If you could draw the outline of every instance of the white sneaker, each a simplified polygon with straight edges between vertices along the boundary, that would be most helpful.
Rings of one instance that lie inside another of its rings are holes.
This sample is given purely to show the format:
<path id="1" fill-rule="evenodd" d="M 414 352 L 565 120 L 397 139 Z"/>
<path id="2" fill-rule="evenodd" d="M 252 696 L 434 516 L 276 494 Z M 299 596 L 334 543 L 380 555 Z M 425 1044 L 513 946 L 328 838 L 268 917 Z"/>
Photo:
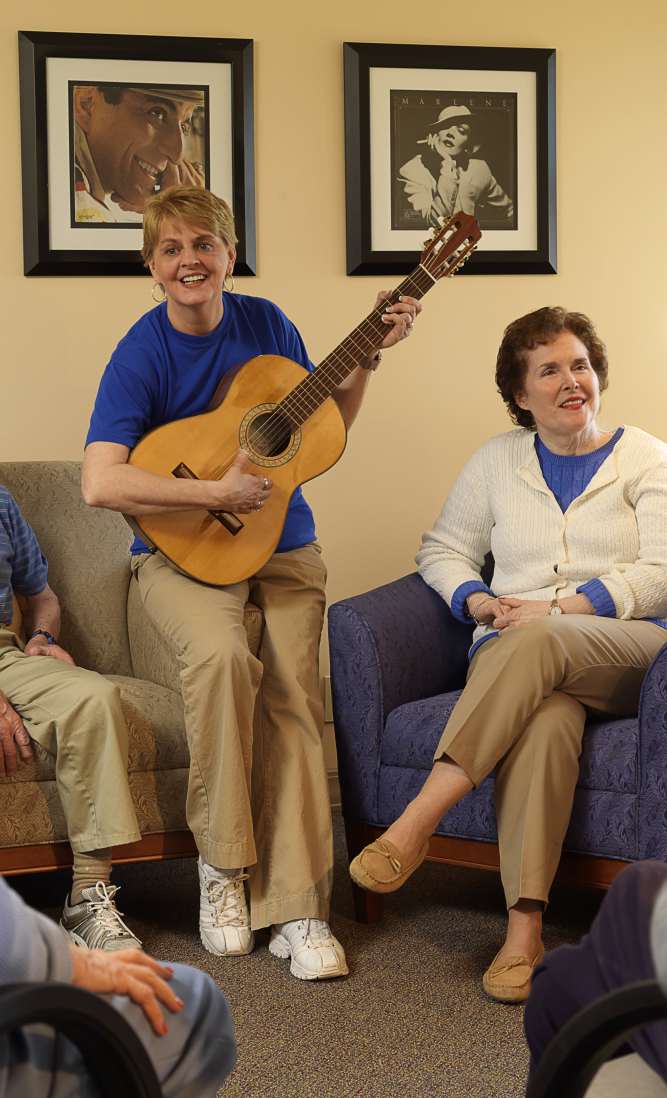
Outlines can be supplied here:
<path id="1" fill-rule="evenodd" d="M 83 948 L 111 951 L 131 948 L 142 949 L 142 943 L 125 924 L 116 906 L 114 898 L 119 890 L 119 886 L 109 885 L 99 880 L 96 885 L 83 889 L 81 902 L 70 906 L 69 896 L 66 898 L 60 924 L 65 929 L 73 943 Z"/>
<path id="2" fill-rule="evenodd" d="M 309 980 L 324 979 L 348 975 L 348 970 L 344 951 L 342 946 L 332 933 L 328 924 L 323 920 L 308 918 L 286 922 L 272 927 L 269 951 L 275 956 L 282 958 L 291 958 L 290 971 L 297 978 Z"/>
<path id="3" fill-rule="evenodd" d="M 249 875 L 240 869 L 222 870 L 208 864 L 200 857 L 198 863 L 200 890 L 200 935 L 202 943 L 209 952 L 216 955 L 245 955 L 250 953 L 254 946 L 254 935 L 250 928 L 250 921 L 243 883 Z"/>

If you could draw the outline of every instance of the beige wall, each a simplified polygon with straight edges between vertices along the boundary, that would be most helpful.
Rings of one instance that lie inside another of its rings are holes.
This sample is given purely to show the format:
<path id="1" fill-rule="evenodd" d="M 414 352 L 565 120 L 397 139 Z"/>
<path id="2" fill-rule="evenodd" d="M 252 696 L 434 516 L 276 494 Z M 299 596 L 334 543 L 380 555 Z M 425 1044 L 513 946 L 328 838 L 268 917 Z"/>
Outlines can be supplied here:
<path id="1" fill-rule="evenodd" d="M 608 343 L 611 357 L 611 390 L 604 400 L 607 424 L 631 421 L 667 438 L 666 295 L 667 145 L 664 134 L 665 6 L 663 0 L 639 0 L 629 7 L 618 0 L 563 0 L 547 7 L 525 0 L 479 0 L 474 4 L 339 1 L 332 5 L 244 0 L 243 4 L 117 1 L 106 5 L 5 0 L 0 17 L 1 146 L 5 152 L 0 191 L 4 219 L 0 267 L 4 321 L 0 459 L 78 458 L 97 381 L 113 345 L 140 313 L 151 306 L 149 279 L 23 278 L 22 265 L 17 52 L 17 29 L 243 37 L 255 39 L 255 99 L 259 278 L 242 280 L 239 288 L 275 299 L 298 324 L 316 361 L 365 315 L 378 287 L 392 285 L 391 278 L 348 278 L 345 274 L 342 41 L 385 41 L 557 48 L 559 271 L 557 276 L 460 277 L 433 289 L 417 329 L 405 345 L 386 355 L 340 465 L 310 488 L 329 562 L 332 601 L 409 571 L 419 534 L 431 521 L 465 456 L 486 437 L 508 425 L 492 380 L 495 352 L 505 322 L 534 307 L 556 302 L 591 313 Z"/>

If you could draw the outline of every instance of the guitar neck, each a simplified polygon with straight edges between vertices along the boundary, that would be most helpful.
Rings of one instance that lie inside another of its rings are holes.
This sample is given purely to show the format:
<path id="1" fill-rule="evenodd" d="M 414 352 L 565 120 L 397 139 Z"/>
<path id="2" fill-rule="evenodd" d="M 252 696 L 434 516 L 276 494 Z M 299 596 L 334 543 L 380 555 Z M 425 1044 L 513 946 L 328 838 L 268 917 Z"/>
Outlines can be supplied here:
<path id="1" fill-rule="evenodd" d="M 284 398 L 279 406 L 295 429 L 304 423 L 353 371 L 379 349 L 387 334 L 387 326 L 381 319 L 388 305 L 396 303 L 400 297 L 405 294 L 420 300 L 437 281 L 420 263 L 394 290 L 387 299 L 383 300 L 302 382 Z"/>

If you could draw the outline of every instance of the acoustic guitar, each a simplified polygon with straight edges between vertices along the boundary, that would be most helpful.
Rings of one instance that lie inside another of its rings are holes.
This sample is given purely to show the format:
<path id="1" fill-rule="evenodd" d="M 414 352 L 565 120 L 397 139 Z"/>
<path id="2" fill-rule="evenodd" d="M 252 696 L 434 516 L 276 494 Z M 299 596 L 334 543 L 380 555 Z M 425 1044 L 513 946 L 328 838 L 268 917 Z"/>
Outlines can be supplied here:
<path id="1" fill-rule="evenodd" d="M 219 405 L 210 411 L 160 426 L 143 437 L 130 454 L 128 463 L 159 475 L 213 480 L 224 477 L 240 448 L 246 450 L 256 475 L 270 475 L 274 486 L 262 510 L 240 515 L 222 511 L 193 510 L 134 516 L 127 520 L 143 540 L 159 550 L 184 574 L 213 586 L 236 583 L 257 572 L 271 556 L 279 541 L 291 496 L 297 487 L 326 471 L 338 461 L 346 445 L 346 426 L 332 394 L 347 376 L 380 347 L 388 331 L 381 319 L 383 310 L 402 294 L 420 298 L 441 278 L 452 275 L 470 255 L 482 234 L 474 217 L 458 212 L 427 242 L 419 264 L 395 289 L 388 300 L 381 303 L 310 373 L 292 360 L 273 355 L 258 355 L 234 371 Z"/>

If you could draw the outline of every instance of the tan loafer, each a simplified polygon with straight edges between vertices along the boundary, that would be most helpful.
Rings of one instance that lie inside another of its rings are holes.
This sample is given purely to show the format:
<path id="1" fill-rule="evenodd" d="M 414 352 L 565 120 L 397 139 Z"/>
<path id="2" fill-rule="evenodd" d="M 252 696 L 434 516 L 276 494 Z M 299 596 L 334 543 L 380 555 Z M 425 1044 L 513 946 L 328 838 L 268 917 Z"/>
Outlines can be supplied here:
<path id="1" fill-rule="evenodd" d="M 426 855 L 428 847 L 428 839 L 412 864 L 403 867 L 398 849 L 389 841 L 382 837 L 365 847 L 351 863 L 349 869 L 350 874 L 355 883 L 364 889 L 379 893 L 388 893 L 398 890 L 408 878 L 422 863 Z"/>
<path id="2" fill-rule="evenodd" d="M 540 963 L 544 955 L 543 947 L 531 962 L 526 956 L 507 956 L 498 961 L 501 950 L 483 975 L 483 987 L 486 994 L 491 998 L 498 1001 L 508 1003 L 517 1003 L 526 1001 L 529 997 L 533 972 Z"/>

